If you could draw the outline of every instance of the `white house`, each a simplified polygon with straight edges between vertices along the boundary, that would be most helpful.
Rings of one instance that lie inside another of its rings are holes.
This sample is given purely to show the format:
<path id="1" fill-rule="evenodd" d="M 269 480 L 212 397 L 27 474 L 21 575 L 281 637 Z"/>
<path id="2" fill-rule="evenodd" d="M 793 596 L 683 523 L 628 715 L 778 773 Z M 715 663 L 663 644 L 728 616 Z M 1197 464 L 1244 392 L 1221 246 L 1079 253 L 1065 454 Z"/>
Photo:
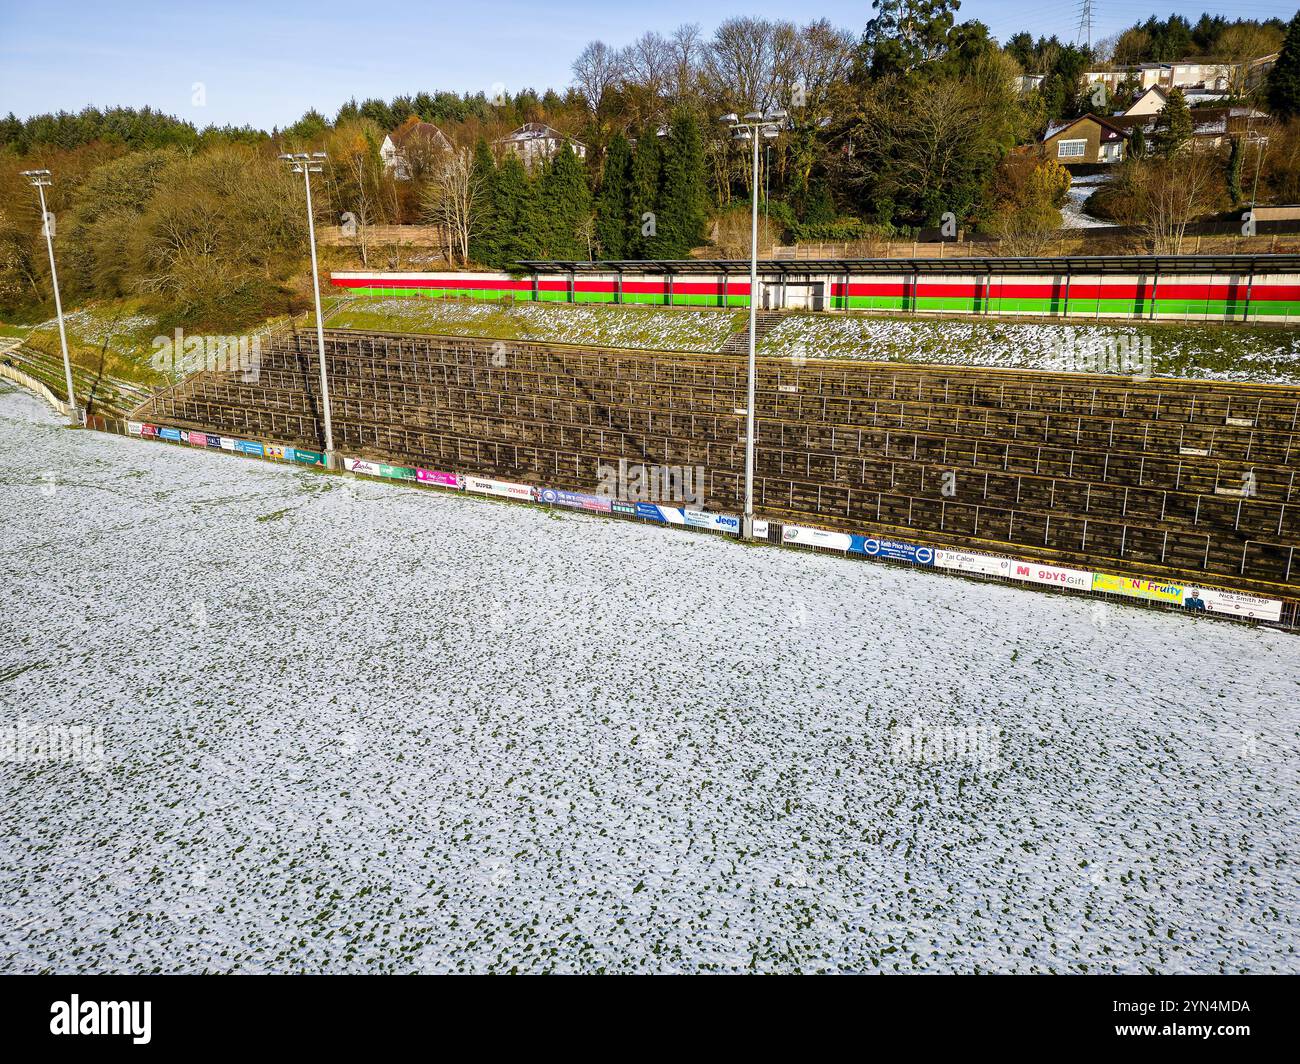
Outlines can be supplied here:
<path id="1" fill-rule="evenodd" d="M 566 145 L 580 158 L 585 158 L 587 149 L 585 145 L 568 137 L 546 124 L 533 122 L 524 124 L 506 137 L 495 142 L 498 146 L 519 156 L 526 167 L 531 169 L 537 162 L 552 159 L 562 145 Z"/>
<path id="2" fill-rule="evenodd" d="M 422 122 L 407 122 L 385 137 L 380 148 L 380 155 L 385 170 L 391 173 L 396 180 L 410 180 L 413 170 L 419 171 L 422 163 L 434 155 L 452 150 L 450 141 L 435 124 Z"/>

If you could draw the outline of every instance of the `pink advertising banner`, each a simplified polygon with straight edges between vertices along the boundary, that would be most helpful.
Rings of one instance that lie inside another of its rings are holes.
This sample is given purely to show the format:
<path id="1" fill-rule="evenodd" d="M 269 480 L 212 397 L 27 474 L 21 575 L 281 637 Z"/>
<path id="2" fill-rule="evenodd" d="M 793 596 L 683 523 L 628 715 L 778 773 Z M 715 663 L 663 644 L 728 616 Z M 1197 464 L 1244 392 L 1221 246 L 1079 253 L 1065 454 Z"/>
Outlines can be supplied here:
<path id="1" fill-rule="evenodd" d="M 455 474 L 433 470 L 429 470 L 416 467 L 416 480 L 421 483 L 451 488 L 460 488 L 461 484 L 459 476 Z"/>

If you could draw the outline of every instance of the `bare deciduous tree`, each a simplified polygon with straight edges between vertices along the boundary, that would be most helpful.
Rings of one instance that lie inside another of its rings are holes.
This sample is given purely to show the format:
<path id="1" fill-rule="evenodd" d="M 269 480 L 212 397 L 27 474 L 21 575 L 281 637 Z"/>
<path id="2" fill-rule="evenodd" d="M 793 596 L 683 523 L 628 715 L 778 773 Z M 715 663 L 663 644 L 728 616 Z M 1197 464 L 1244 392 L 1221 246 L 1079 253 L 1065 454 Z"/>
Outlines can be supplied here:
<path id="1" fill-rule="evenodd" d="M 592 115 L 599 114 L 608 94 L 619 84 L 622 75 L 620 54 L 601 41 L 593 41 L 588 44 L 574 61 L 572 67 L 575 87 L 585 100 Z"/>
<path id="2" fill-rule="evenodd" d="M 462 264 L 468 262 L 470 241 L 477 218 L 477 209 L 483 194 L 482 181 L 474 166 L 473 152 L 469 149 L 462 147 L 444 153 L 435 164 L 423 194 L 423 206 L 426 217 L 444 230 L 448 244 L 448 261 L 454 264 L 458 255 Z"/>

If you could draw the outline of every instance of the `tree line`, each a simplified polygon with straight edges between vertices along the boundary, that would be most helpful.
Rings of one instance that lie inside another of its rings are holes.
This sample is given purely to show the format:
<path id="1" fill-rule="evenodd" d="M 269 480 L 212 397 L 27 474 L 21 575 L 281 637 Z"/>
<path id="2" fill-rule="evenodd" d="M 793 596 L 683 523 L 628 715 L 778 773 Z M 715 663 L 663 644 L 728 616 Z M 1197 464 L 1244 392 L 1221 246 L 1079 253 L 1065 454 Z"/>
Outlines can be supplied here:
<path id="1" fill-rule="evenodd" d="M 762 202 L 763 243 L 908 235 L 946 220 L 1029 244 L 1058 225 L 1070 176 L 1032 147 L 1050 121 L 1094 109 L 1081 74 L 1101 64 L 1183 49 L 1222 59 L 1281 47 L 1282 56 L 1258 99 L 1285 117 L 1300 109 L 1300 31 L 1293 20 L 1284 43 L 1278 21 L 1149 19 L 1090 49 L 1020 33 L 1002 46 L 978 20 L 960 20 L 958 0 L 874 0 L 872 16 L 860 29 L 750 17 L 726 19 L 710 35 L 691 23 L 666 34 L 646 33 L 620 48 L 592 40 L 574 57 L 570 86 L 544 91 L 431 92 L 346 103 L 331 117 L 312 110 L 284 129 L 197 128 L 149 109 L 115 108 L 0 120 L 0 309 L 42 305 L 49 297 L 37 211 L 17 171 L 36 165 L 53 169 L 58 251 L 71 257 L 67 280 L 79 298 L 129 293 L 167 299 L 193 318 L 301 293 L 300 187 L 284 183 L 277 151 L 324 150 L 329 156 L 317 195 L 318 223 L 337 225 L 346 215 L 355 225 L 354 252 L 366 266 L 409 267 L 411 252 L 375 246 L 368 235 L 379 224 L 434 223 L 447 232 L 446 256 L 454 262 L 503 268 L 527 258 L 677 258 L 712 240 L 715 254 L 733 256 L 747 248 L 749 205 Z M 751 172 L 749 147 L 730 138 L 721 114 L 785 110 L 780 137 L 763 145 L 758 175 Z M 1288 137 L 1278 131 L 1258 158 L 1261 196 L 1284 195 L 1297 184 Z M 502 140 L 525 122 L 545 123 L 569 146 L 527 168 Z M 1236 201 L 1244 170 L 1240 149 L 1225 148 L 1215 179 L 1228 201 Z M 385 136 L 405 132 L 406 168 L 399 174 L 380 155 Z M 1046 75 L 1038 91 L 1024 92 L 1018 80 L 1027 72 Z M 445 141 L 420 134 L 421 122 L 436 125 Z M 206 277 L 218 295 L 208 304 L 200 296 Z M 250 195 L 257 210 L 240 216 L 238 206 Z M 272 210 L 270 201 L 281 194 L 293 208 Z"/>

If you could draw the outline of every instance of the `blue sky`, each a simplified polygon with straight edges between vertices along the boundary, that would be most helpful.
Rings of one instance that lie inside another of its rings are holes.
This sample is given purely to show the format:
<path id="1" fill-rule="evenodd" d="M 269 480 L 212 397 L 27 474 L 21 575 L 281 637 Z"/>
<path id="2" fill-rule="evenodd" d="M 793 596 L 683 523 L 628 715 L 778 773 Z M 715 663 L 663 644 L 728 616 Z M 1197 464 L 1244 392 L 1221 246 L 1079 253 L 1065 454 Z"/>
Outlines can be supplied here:
<path id="1" fill-rule="evenodd" d="M 150 105 L 202 125 L 251 124 L 265 128 L 290 123 L 312 106 L 331 116 L 348 97 L 391 96 L 423 90 L 486 91 L 499 82 L 509 89 L 563 87 L 569 82 L 571 60 L 588 40 L 599 38 L 617 47 L 650 29 L 667 32 L 682 22 L 699 22 L 707 34 L 728 15 L 748 14 L 807 21 L 823 16 L 858 33 L 871 14 L 870 3 L 824 0 L 812 5 L 766 0 L 630 4 L 615 0 L 563 0 L 556 2 L 493 0 L 489 3 L 337 3 L 332 0 L 198 3 L 192 0 L 81 3 L 0 0 L 0 113 L 30 114 L 92 105 Z M 1077 25 L 1078 0 L 1040 0 L 1016 3 L 965 0 L 959 17 L 983 20 L 1003 40 L 1020 30 L 1072 39 Z M 1291 18 L 1297 0 L 1221 0 L 1220 5 L 1155 2 L 1149 7 L 1099 0 L 1095 36 L 1101 37 L 1152 13 L 1182 12 L 1194 18 L 1207 7 L 1240 16 Z M 195 82 L 204 84 L 207 99 L 201 107 L 192 102 Z"/>

